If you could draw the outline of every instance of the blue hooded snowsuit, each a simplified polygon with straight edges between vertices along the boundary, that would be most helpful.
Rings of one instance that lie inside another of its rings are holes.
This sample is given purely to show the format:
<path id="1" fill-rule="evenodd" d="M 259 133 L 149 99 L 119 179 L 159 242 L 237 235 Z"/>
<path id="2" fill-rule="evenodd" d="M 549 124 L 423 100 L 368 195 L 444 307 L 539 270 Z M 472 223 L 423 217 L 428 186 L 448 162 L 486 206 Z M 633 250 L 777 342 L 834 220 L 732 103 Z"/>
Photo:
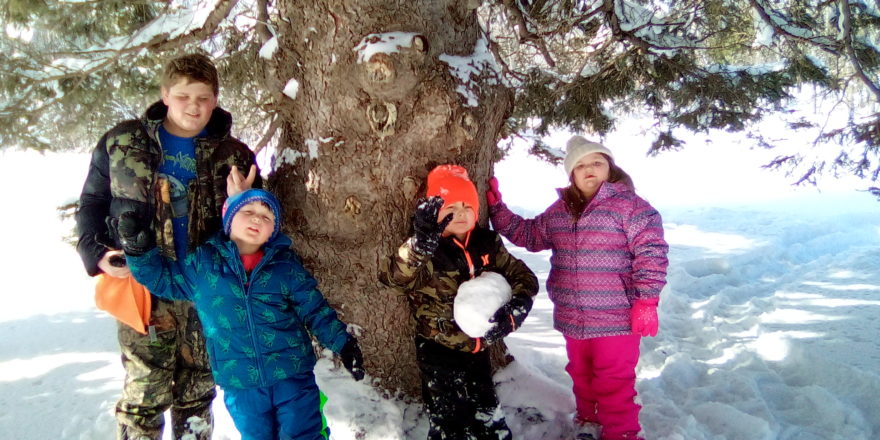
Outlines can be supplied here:
<path id="1" fill-rule="evenodd" d="M 276 395 L 302 392 L 289 385 L 291 381 L 314 387 L 314 399 L 309 399 L 308 405 L 317 404 L 318 398 L 313 373 L 316 360 L 310 336 L 314 335 L 323 346 L 338 353 L 349 339 L 346 327 L 318 290 L 316 281 L 302 265 L 291 246 L 292 241 L 281 233 L 263 246 L 264 256 L 250 274 L 246 273 L 236 245 L 224 235 L 218 233 L 180 262 L 174 262 L 162 257 L 156 247 L 141 256 L 128 256 L 128 263 L 135 278 L 154 294 L 163 298 L 192 301 L 202 322 L 210 361 L 216 383 L 227 391 L 226 404 L 230 406 L 229 392 L 257 388 L 264 396 L 269 393 L 269 399 L 287 401 L 292 397 Z M 240 431 L 244 431 L 234 413 L 237 409 L 229 407 Z M 251 400 L 241 398 L 235 404 L 252 405 Z M 247 423 L 254 424 L 253 415 L 249 414 Z M 289 414 L 294 418 L 301 418 L 302 414 Z"/>

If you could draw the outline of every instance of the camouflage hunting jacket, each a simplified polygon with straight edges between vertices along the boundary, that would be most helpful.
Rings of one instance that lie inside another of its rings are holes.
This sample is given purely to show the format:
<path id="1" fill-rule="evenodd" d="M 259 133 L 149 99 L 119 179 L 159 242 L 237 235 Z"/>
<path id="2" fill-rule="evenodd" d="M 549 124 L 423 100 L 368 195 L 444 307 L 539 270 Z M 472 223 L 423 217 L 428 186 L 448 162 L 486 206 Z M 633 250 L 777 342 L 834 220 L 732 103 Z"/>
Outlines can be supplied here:
<path id="1" fill-rule="evenodd" d="M 443 237 L 433 256 L 426 256 L 414 251 L 409 240 L 401 246 L 396 254 L 386 259 L 379 280 L 389 286 L 399 289 L 407 295 L 416 324 L 416 334 L 453 349 L 468 352 L 478 352 L 487 348 L 482 338 L 472 338 L 462 331 L 455 321 L 453 311 L 454 300 L 460 285 L 485 271 L 500 273 L 511 286 L 512 294 L 533 297 L 539 292 L 537 278 L 524 262 L 512 256 L 504 246 L 499 235 L 490 230 L 478 227 L 472 231 L 464 244 L 452 237 Z"/>
<path id="2" fill-rule="evenodd" d="M 246 273 L 236 245 L 224 234 L 218 233 L 189 254 L 179 264 L 161 256 L 156 248 L 141 256 L 127 256 L 134 277 L 155 295 L 167 299 L 193 301 L 204 330 L 206 345 L 215 381 L 222 387 L 247 388 L 270 386 L 282 380 L 313 370 L 316 358 L 311 339 L 312 335 L 326 348 L 338 353 L 350 338 L 343 323 L 317 288 L 317 282 L 303 266 L 291 246 L 291 240 L 282 234 L 265 244 L 263 257 L 250 274 Z"/>
<path id="3" fill-rule="evenodd" d="M 175 259 L 170 207 L 169 182 L 158 177 L 157 170 L 164 159 L 159 139 L 158 131 L 166 116 L 168 108 L 160 101 L 150 106 L 142 118 L 122 122 L 107 132 L 99 141 L 92 154 L 89 171 L 82 191 L 76 216 L 79 239 L 77 247 L 88 273 L 93 276 L 100 273 L 97 263 L 109 248 L 122 249 L 107 226 L 107 218 L 117 218 L 122 212 L 135 210 L 147 216 L 153 216 L 157 242 L 164 256 Z M 244 172 L 255 162 L 255 155 L 247 146 L 230 135 L 232 116 L 219 107 L 214 110 L 203 134 L 195 139 L 195 159 L 196 177 L 188 185 L 188 248 L 193 249 L 221 228 L 223 204 L 226 198 L 226 179 L 233 164 Z M 253 187 L 263 186 L 259 175 Z"/>

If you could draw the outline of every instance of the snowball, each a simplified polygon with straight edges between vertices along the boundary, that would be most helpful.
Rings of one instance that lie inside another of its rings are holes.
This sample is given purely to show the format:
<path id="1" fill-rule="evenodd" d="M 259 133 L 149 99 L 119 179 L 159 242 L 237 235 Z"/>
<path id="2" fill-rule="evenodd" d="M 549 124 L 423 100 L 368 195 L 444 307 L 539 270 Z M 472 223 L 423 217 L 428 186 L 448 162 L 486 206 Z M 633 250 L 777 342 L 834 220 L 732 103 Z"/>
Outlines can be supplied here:
<path id="1" fill-rule="evenodd" d="M 482 337 L 494 325 L 488 321 L 501 306 L 510 301 L 511 297 L 511 287 L 503 276 L 494 272 L 484 272 L 479 276 L 460 285 L 454 301 L 454 318 L 459 327 L 468 335 L 475 338 Z"/>

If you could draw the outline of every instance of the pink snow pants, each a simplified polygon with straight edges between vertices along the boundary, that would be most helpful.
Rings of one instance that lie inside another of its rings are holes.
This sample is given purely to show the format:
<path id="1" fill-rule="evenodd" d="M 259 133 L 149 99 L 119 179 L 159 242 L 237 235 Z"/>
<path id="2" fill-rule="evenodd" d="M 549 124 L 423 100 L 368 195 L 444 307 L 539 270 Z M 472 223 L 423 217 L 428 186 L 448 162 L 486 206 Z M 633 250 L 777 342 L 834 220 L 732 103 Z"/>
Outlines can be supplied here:
<path id="1" fill-rule="evenodd" d="M 639 413 L 641 406 L 635 403 L 634 399 L 636 395 L 635 385 L 636 379 L 635 370 L 640 353 L 639 346 L 641 337 L 637 335 L 622 335 L 581 340 L 565 337 L 569 362 L 565 369 L 572 378 L 578 418 L 602 425 L 602 440 L 620 440 L 634 438 L 640 430 Z"/>

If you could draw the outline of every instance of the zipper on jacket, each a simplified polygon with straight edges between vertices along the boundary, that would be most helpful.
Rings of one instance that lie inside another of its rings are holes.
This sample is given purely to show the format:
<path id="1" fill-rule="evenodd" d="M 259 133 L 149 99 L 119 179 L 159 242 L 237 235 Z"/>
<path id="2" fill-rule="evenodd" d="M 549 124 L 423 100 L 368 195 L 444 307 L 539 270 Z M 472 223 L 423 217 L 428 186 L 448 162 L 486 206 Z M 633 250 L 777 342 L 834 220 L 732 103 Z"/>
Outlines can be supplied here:
<path id="1" fill-rule="evenodd" d="M 572 228 L 571 232 L 576 234 L 578 230 L 578 226 L 581 220 L 583 220 L 591 211 L 595 209 L 595 202 L 597 197 L 599 193 L 597 192 L 590 200 L 586 205 L 580 214 L 580 215 L 572 224 Z"/>
<path id="2" fill-rule="evenodd" d="M 475 274 L 475 267 L 473 263 L 472 259 L 466 247 L 469 242 L 471 235 L 471 231 L 469 231 L 465 239 L 465 243 L 463 245 L 456 237 L 452 236 L 452 241 L 461 249 L 464 254 L 469 271 L 470 279 L 473 279 Z M 475 339 L 475 346 L 471 353 L 478 353 L 481 349 L 481 338 L 472 338 Z"/>
<path id="3" fill-rule="evenodd" d="M 463 251 L 466 261 L 469 270 L 470 278 L 473 279 L 475 274 L 475 268 L 473 262 L 469 253 L 466 248 L 467 244 L 468 244 L 471 232 L 469 231 L 465 239 L 465 243 L 463 245 L 454 235 L 452 238 L 453 242 Z"/>
<path id="4" fill-rule="evenodd" d="M 266 386 L 266 382 L 263 373 L 264 366 L 262 360 L 262 351 L 259 346 L 258 342 L 257 331 L 253 318 L 253 311 L 250 300 L 250 292 L 251 280 L 253 280 L 254 276 L 264 263 L 266 259 L 267 252 L 251 273 L 251 277 L 248 277 L 243 265 L 236 245 L 230 241 L 231 247 L 233 247 L 233 257 L 234 265 L 233 269 L 237 274 L 245 296 L 244 300 L 248 322 L 251 330 L 251 338 L 254 350 L 258 376 L 260 386 Z"/>
<path id="5" fill-rule="evenodd" d="M 256 327 L 253 318 L 253 311 L 249 299 L 250 298 L 249 291 L 250 286 L 249 283 L 245 286 L 245 303 L 248 320 L 249 325 L 251 329 L 251 337 L 255 352 L 255 360 L 257 364 L 257 370 L 260 386 L 266 386 L 265 378 L 263 376 L 262 349 L 261 351 L 258 344 Z"/>

